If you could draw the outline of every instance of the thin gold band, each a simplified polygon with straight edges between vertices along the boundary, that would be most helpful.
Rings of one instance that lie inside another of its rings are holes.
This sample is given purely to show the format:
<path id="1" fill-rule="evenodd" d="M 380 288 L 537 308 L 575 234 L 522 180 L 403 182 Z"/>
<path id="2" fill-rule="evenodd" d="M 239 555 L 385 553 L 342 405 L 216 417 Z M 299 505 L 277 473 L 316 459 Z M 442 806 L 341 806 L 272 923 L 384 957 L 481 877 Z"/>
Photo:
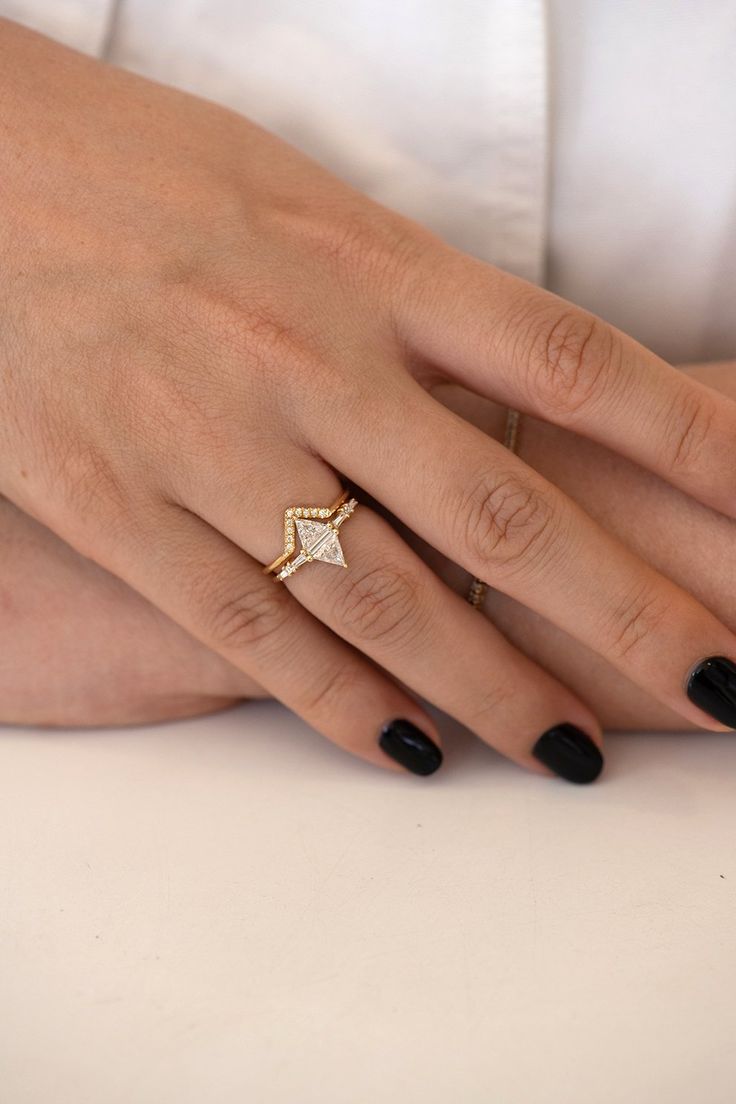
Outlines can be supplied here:
<path id="1" fill-rule="evenodd" d="M 510 407 L 507 411 L 503 444 L 506 448 L 515 453 L 517 449 L 521 412 Z M 474 576 L 467 592 L 466 599 L 474 608 L 481 609 L 488 589 L 488 584 L 479 578 Z"/>

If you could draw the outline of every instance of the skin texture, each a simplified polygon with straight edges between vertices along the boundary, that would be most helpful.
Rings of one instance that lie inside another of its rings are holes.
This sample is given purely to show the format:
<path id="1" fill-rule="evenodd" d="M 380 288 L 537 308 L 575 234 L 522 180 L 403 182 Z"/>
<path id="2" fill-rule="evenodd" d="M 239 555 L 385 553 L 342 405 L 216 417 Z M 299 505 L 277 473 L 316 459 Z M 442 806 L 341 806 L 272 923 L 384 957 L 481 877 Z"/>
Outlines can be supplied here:
<path id="1" fill-rule="evenodd" d="M 0 674 L 0 716 L 5 722 L 59 725 L 108 725 L 177 718 L 225 707 L 240 699 L 267 696 L 263 689 L 198 642 L 121 581 L 71 549 L 48 530 L 5 501 L 0 501 L 1 564 L 0 605 L 5 646 Z M 736 598 L 729 569 L 736 551 L 736 525 L 606 449 L 544 423 L 526 419 L 519 444 L 522 455 L 597 515 L 599 520 L 667 574 L 694 592 L 728 624 L 736 628 Z M 585 698 L 607 728 L 694 729 L 622 677 L 614 668 L 526 608 L 495 591 L 489 591 L 484 610 L 512 640 Z M 446 388 L 437 396 L 499 438 L 503 431 L 504 409 L 460 390 Z M 689 368 L 700 380 L 726 394 L 736 394 L 736 362 Z M 469 575 L 426 547 L 421 550 L 448 583 L 463 592 Z"/>
<path id="2" fill-rule="evenodd" d="M 519 764 L 545 773 L 532 750 L 550 726 L 573 725 L 600 743 L 599 721 L 588 705 L 446 587 L 379 512 L 365 504 L 368 495 L 441 554 L 557 626 L 683 719 L 722 729 L 685 696 L 685 675 L 703 656 L 736 656 L 736 635 L 716 615 L 623 544 L 552 481 L 437 400 L 437 388 L 448 382 L 514 405 L 636 460 L 709 507 L 736 514 L 732 443 L 736 436 L 736 404 L 677 372 L 630 339 L 568 303 L 453 249 L 423 228 L 369 200 L 269 133 L 222 108 L 82 56 L 0 20 L 0 110 L 3 204 L 0 232 L 0 493 L 75 549 L 125 582 L 209 649 L 261 685 L 334 742 L 377 765 L 398 769 L 379 746 L 378 734 L 392 718 L 406 718 L 440 743 L 434 722 L 407 689 L 428 698 Z M 332 502 L 347 480 L 363 503 L 343 531 L 351 570 L 303 569 L 280 586 L 260 570 L 282 549 L 284 507 Z"/>

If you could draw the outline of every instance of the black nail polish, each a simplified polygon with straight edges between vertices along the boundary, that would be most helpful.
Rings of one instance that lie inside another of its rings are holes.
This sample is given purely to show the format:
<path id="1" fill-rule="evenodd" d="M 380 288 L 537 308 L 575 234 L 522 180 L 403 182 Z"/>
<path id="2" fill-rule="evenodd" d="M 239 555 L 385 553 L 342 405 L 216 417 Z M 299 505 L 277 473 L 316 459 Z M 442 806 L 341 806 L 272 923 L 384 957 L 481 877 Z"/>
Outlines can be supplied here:
<path id="1" fill-rule="evenodd" d="M 570 723 L 562 723 L 547 730 L 537 741 L 533 749 L 533 754 L 543 763 L 563 778 L 576 783 L 590 783 L 598 777 L 603 767 L 604 760 L 601 752 L 595 743 L 580 729 Z"/>
<path id="2" fill-rule="evenodd" d="M 721 723 L 736 729 L 736 664 L 727 658 L 720 656 L 714 656 L 703 659 L 695 666 L 689 676 L 686 691 L 690 700 Z"/>
<path id="3" fill-rule="evenodd" d="M 441 766 L 443 758 L 440 748 L 424 733 L 410 721 L 403 719 L 394 719 L 383 726 L 380 733 L 379 744 L 383 751 L 411 772 L 424 776 L 432 774 Z"/>

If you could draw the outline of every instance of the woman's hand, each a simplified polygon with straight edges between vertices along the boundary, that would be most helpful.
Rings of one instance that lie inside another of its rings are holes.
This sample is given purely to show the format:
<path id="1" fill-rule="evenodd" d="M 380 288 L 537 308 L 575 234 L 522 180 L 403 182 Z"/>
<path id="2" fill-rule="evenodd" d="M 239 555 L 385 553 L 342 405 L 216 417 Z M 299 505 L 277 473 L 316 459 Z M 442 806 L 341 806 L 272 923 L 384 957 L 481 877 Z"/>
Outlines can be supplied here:
<path id="1" fill-rule="evenodd" d="M 119 579 L 82 556 L 7 501 L 0 500 L 0 602 L 6 646 L 0 672 L 0 721 L 25 724 L 101 725 L 172 719 L 225 707 L 240 699 L 266 696 L 262 688 L 198 642 Z M 595 514 L 601 523 L 669 577 L 688 587 L 729 626 L 736 626 L 736 601 L 729 568 L 736 546 L 736 525 L 604 448 L 548 424 L 526 418 L 520 439 L 521 456 Z M 484 611 L 509 639 L 587 701 L 607 728 L 651 729 L 694 728 L 633 684 L 604 660 L 519 603 L 492 589 L 485 598 Z M 497 439 L 503 437 L 505 409 L 450 384 L 434 390 L 439 400 Z M 467 573 L 408 533 L 407 538 L 443 581 L 460 592 L 467 584 Z M 736 395 L 736 362 L 693 366 L 688 371 L 725 395 Z"/>
<path id="2" fill-rule="evenodd" d="M 736 637 L 696 600 L 642 562 L 551 484 L 432 397 L 429 389 L 444 377 L 600 440 L 728 515 L 736 511 L 732 445 L 736 437 L 736 405 L 678 374 L 621 334 L 556 298 L 457 252 L 415 224 L 371 202 L 274 137 L 224 109 L 104 66 L 2 20 L 0 35 L 3 170 L 0 491 L 78 550 L 122 578 L 187 630 L 338 743 L 377 764 L 431 773 L 440 763 L 435 726 L 401 683 L 432 700 L 519 763 L 545 772 L 535 752 L 578 781 L 600 769 L 598 724 L 586 704 L 518 651 L 430 571 L 384 519 L 363 504 L 341 532 L 349 569 L 311 563 L 282 585 L 263 575 L 260 566 L 281 552 L 282 510 L 289 504 L 332 502 L 345 479 L 360 486 L 435 548 L 577 638 L 682 717 L 718 729 L 686 696 L 687 673 L 706 655 L 736 656 Z M 722 721 L 736 726 L 736 703 L 709 703 Z M 572 741 L 570 762 L 542 751 Z M 431 737 L 400 724 L 384 729 L 395 718 L 405 718 Z"/>

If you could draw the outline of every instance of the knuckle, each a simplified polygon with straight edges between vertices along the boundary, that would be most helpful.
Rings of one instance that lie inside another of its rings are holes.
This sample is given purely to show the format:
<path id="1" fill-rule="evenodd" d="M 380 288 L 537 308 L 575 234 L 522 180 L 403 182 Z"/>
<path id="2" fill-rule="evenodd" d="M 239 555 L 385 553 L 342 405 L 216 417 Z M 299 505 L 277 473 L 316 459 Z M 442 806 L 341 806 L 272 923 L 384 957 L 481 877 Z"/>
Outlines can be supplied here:
<path id="1" fill-rule="evenodd" d="M 335 615 L 342 631 L 360 643 L 380 644 L 384 646 L 399 647 L 419 631 L 418 621 L 428 606 L 422 591 L 423 587 L 406 567 L 385 559 L 383 563 L 362 565 L 351 562 L 351 570 L 338 594 L 336 601 Z"/>
<path id="2" fill-rule="evenodd" d="M 552 547 L 557 528 L 554 508 L 548 498 L 518 475 L 498 475 L 494 480 L 482 477 L 459 512 L 466 530 L 461 535 L 461 540 L 469 553 L 471 563 L 487 565 L 496 570 L 512 571 L 537 565 Z"/>
<path id="3" fill-rule="evenodd" d="M 323 255 L 328 259 L 351 268 L 371 262 L 379 250 L 379 239 L 374 226 L 363 214 L 353 212 L 342 219 L 319 238 L 319 247 Z"/>
<path id="4" fill-rule="evenodd" d="M 336 210 L 333 204 L 324 214 L 311 212 L 308 217 L 300 214 L 296 227 L 290 226 L 306 244 L 311 254 L 327 264 L 339 277 L 342 282 L 369 282 L 371 287 L 391 282 L 392 276 L 403 269 L 406 257 L 418 245 L 421 234 L 414 231 L 411 221 L 376 204 L 364 203 L 359 207 L 348 204 Z"/>
<path id="5" fill-rule="evenodd" d="M 681 472 L 694 469 L 700 465 L 710 437 L 715 413 L 713 404 L 697 395 L 688 395 L 679 403 L 674 405 L 671 409 L 664 432 L 664 464 L 671 472 Z"/>
<path id="6" fill-rule="evenodd" d="M 607 642 L 607 654 L 615 660 L 631 659 L 632 654 L 652 646 L 667 614 L 667 608 L 658 595 L 653 593 L 648 584 L 637 586 L 617 604 L 604 627 L 603 640 Z"/>
<path id="7" fill-rule="evenodd" d="M 297 324 L 293 297 L 284 297 L 275 286 L 264 285 L 259 288 L 249 288 L 247 296 L 243 295 L 235 277 L 224 273 L 207 273 L 168 283 L 163 290 L 163 309 L 160 313 L 159 325 L 166 341 L 177 349 L 180 362 L 182 348 L 194 370 L 211 361 L 213 346 L 222 369 L 230 365 L 237 379 L 241 376 L 244 362 L 256 368 L 260 365 L 271 372 L 276 364 L 300 362 L 317 337 L 317 327 L 310 327 L 306 319 L 300 318 Z"/>
<path id="8" fill-rule="evenodd" d="M 234 427 L 233 394 L 252 407 L 277 397 L 297 413 L 308 397 L 318 393 L 321 403 L 326 389 L 334 384 L 334 371 L 328 357 L 329 342 L 316 317 L 300 309 L 293 294 L 265 285 L 244 297 L 222 285 L 189 283 L 169 290 L 167 307 L 161 325 L 166 327 L 164 347 L 172 350 L 160 372 L 141 391 L 150 406 L 135 413 L 149 418 L 151 406 L 161 421 L 164 440 L 178 449 L 183 425 L 189 435 L 217 448 L 223 432 Z M 289 378 L 289 388 L 280 387 L 285 371 Z"/>
<path id="9" fill-rule="evenodd" d="M 303 366 L 309 369 L 319 362 L 321 351 L 316 335 L 305 318 L 300 318 L 297 325 L 293 314 L 289 319 L 287 311 L 275 303 L 259 305 L 252 302 L 239 313 L 236 327 L 231 330 L 231 346 L 236 355 L 264 368 L 271 373 L 275 367 L 288 365 L 291 370 Z"/>
<path id="10" fill-rule="evenodd" d="M 561 418 L 578 415 L 599 399 L 605 392 L 607 379 L 614 366 L 614 339 L 610 330 L 596 318 L 574 310 L 568 310 L 533 326 L 528 349 L 528 385 L 536 403 L 542 402 L 544 409 Z"/>
<path id="11" fill-rule="evenodd" d="M 216 646 L 227 652 L 248 654 L 269 651 L 282 645 L 283 637 L 290 611 L 289 597 L 283 587 L 273 583 L 269 586 L 256 585 L 247 590 L 242 590 L 216 603 L 209 615 L 209 634 Z"/>

